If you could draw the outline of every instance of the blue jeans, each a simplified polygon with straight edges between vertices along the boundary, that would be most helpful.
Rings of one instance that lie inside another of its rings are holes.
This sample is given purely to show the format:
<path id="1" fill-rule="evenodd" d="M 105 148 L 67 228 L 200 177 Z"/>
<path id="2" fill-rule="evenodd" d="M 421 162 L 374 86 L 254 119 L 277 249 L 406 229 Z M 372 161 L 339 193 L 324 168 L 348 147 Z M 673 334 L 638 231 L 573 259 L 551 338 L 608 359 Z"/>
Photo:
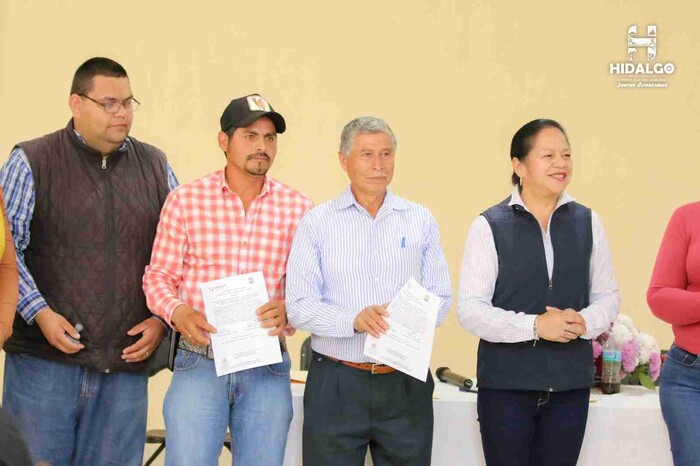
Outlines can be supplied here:
<path id="1" fill-rule="evenodd" d="M 487 466 L 575 466 L 577 462 L 584 437 L 588 413 L 590 392 L 589 388 L 558 392 L 549 392 L 488 389 L 479 388 L 477 399 L 477 410 L 485 459 Z"/>
<path id="2" fill-rule="evenodd" d="M 233 463 L 237 466 L 281 466 L 283 462 L 287 436 L 292 417 L 292 399 L 289 374 L 291 362 L 288 353 L 284 351 L 281 363 L 249 369 L 220 377 L 216 376 L 214 362 L 200 355 L 178 349 L 174 364 L 174 374 L 164 402 L 164 416 L 166 427 L 166 466 L 184 465 L 217 466 L 227 426 L 232 434 Z"/>
<path id="3" fill-rule="evenodd" d="M 81 366 L 54 362 L 22 354 L 6 353 L 3 401 L 3 409 L 14 420 L 28 444 L 33 462 L 44 461 L 54 466 L 83 465 L 141 465 L 143 458 L 147 412 L 147 373 L 99 373 Z"/>
<path id="4" fill-rule="evenodd" d="M 679 347 L 672 345 L 666 357 L 662 368 L 660 388 L 660 401 L 663 416 L 668 428 L 673 459 L 675 466 L 696 465 L 700 464 L 700 410 L 700 359 L 695 355 L 687 352 Z"/>

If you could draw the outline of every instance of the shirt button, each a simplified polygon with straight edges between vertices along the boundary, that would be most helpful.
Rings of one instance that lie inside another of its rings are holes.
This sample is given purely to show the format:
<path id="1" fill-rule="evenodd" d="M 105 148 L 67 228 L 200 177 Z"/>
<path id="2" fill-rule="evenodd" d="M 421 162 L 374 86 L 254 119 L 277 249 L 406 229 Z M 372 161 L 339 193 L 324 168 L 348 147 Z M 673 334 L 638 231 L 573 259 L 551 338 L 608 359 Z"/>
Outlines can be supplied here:
<path id="1" fill-rule="evenodd" d="M 247 240 L 243 240 L 242 242 L 243 246 L 247 246 L 248 245 L 248 241 Z"/>

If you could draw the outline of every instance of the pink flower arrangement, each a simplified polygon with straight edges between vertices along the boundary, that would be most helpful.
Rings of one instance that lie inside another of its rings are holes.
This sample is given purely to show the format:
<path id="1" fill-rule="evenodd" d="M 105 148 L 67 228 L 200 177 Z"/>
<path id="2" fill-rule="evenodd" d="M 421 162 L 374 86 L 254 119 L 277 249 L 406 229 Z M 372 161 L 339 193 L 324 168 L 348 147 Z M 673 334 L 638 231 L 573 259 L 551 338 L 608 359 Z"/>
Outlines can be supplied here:
<path id="1" fill-rule="evenodd" d="M 593 354 L 594 360 L 596 360 L 602 355 L 603 349 L 603 344 L 602 344 L 596 339 L 595 341 L 594 339 L 592 343 L 593 347 Z M 607 335 L 605 339 L 606 341 L 607 339 Z"/>
<path id="2" fill-rule="evenodd" d="M 640 351 L 639 343 L 635 340 L 630 340 L 624 344 L 621 349 L 622 357 L 622 367 L 625 372 L 630 373 L 636 369 Z"/>
<path id="3" fill-rule="evenodd" d="M 623 314 L 619 314 L 615 322 L 611 324 L 610 332 L 601 334 L 593 343 L 593 351 L 594 359 L 599 358 L 602 353 L 602 348 L 609 338 L 613 338 L 617 346 L 621 349 L 622 361 L 621 378 L 629 376 L 631 383 L 638 383 L 654 390 L 654 384 L 660 373 L 661 363 L 659 346 L 655 339 L 650 335 L 640 332 L 634 325 L 632 319 Z"/>

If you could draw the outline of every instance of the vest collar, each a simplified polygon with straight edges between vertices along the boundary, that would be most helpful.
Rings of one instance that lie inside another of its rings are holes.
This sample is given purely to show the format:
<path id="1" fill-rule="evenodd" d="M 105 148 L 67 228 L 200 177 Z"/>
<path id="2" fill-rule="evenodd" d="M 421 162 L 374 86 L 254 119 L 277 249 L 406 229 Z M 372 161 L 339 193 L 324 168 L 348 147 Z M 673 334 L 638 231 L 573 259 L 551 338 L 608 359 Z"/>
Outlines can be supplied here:
<path id="1" fill-rule="evenodd" d="M 517 205 L 522 207 L 525 211 L 530 212 L 529 210 L 522 200 L 520 192 L 519 186 L 515 185 L 508 205 L 509 206 Z M 555 211 L 563 205 L 576 201 L 576 199 L 565 191 L 560 195 L 555 208 Z"/>
<path id="2" fill-rule="evenodd" d="M 72 118 L 68 123 L 66 127 L 69 136 L 73 142 L 75 144 L 82 149 L 92 155 L 103 156 L 100 152 L 89 146 L 85 141 L 81 134 L 75 129 L 74 124 Z M 109 154 L 106 154 L 109 156 L 114 154 L 126 152 L 131 142 L 130 138 L 127 137 L 120 147 L 116 150 Z"/>

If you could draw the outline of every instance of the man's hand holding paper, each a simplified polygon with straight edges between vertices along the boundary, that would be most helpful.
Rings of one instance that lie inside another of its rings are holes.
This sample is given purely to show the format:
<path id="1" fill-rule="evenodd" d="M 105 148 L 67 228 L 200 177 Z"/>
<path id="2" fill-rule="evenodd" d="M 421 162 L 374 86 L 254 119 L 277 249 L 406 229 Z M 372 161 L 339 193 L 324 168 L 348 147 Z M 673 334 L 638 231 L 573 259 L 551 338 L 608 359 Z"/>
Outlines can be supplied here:
<path id="1" fill-rule="evenodd" d="M 211 335 L 216 369 L 218 376 L 255 367 L 281 362 L 282 358 L 277 336 L 286 326 L 286 310 L 283 302 L 269 300 L 262 271 L 248 274 L 239 275 L 203 283 L 201 287 L 209 322 L 216 327 L 217 333 Z"/>
<path id="2" fill-rule="evenodd" d="M 368 332 L 364 350 L 365 355 L 397 369 L 420 380 L 425 381 L 428 371 L 434 336 L 438 310 L 440 306 L 440 298 L 423 288 L 415 279 L 411 278 L 401 289 L 398 295 L 384 310 L 386 316 L 380 316 L 386 325 L 380 337 L 377 320 L 373 321 L 373 332 Z"/>
<path id="3" fill-rule="evenodd" d="M 354 324 L 354 329 L 358 332 L 362 333 L 365 332 L 374 337 L 378 338 L 388 330 L 389 326 L 385 319 L 385 318 L 389 316 L 387 309 L 388 304 L 381 306 L 377 305 L 369 306 L 360 312 L 355 319 Z"/>

